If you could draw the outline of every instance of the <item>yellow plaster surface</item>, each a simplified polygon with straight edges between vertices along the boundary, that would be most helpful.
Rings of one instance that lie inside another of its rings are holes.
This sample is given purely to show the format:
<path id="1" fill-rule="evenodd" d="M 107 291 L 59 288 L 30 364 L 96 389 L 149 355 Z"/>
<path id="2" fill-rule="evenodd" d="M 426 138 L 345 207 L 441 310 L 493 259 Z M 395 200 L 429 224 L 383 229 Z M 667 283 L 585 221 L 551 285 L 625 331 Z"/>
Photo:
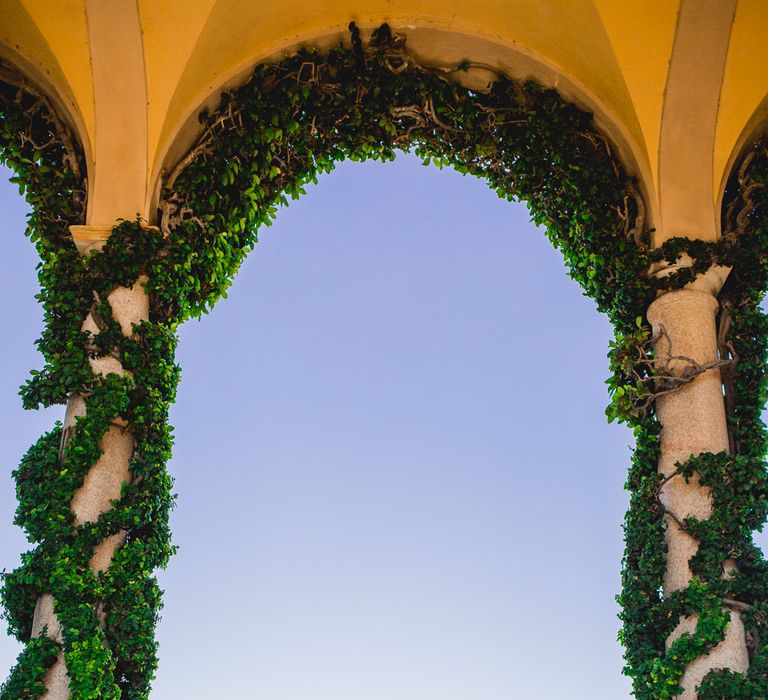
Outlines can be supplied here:
<path id="1" fill-rule="evenodd" d="M 87 25 L 84 6 L 82 0 L 58 0 L 52 3 L 48 0 L 21 0 L 21 3 L 34 20 L 38 30 L 49 47 L 59 66 L 76 101 L 88 131 L 92 136 L 95 126 L 93 89 L 90 65 L 90 51 Z"/>
<path id="2" fill-rule="evenodd" d="M 396 27 L 436 28 L 483 38 L 536 56 L 579 83 L 620 114 L 635 137 L 642 139 L 630 97 L 607 35 L 592 0 L 504 0 L 477 0 L 471 3 L 441 0 L 369 0 L 364 3 L 351 3 L 347 0 L 326 0 L 320 4 L 302 0 L 264 0 L 258 3 L 249 3 L 238 0 L 217 0 L 183 74 L 179 76 L 177 89 L 168 111 L 160 140 L 166 139 L 178 125 L 212 90 L 262 58 L 298 43 L 345 30 L 351 18 L 362 27 L 374 27 L 386 20 Z"/>
<path id="3" fill-rule="evenodd" d="M 663 101 L 680 2 L 676 0 L 637 0 L 631 3 L 624 3 L 613 0 L 595 0 L 595 4 L 605 26 L 631 98 L 643 136 L 645 151 L 654 180 L 654 188 L 658 186 L 659 148 Z M 649 18 L 653 19 L 653 31 L 638 30 L 646 26 Z"/>
<path id="4" fill-rule="evenodd" d="M 682 2 L 695 6 L 698 0 L 373 0 L 345 0 L 184 0 L 131 0 L 127 3 L 95 0 L 0 0 L 0 54 L 45 80 L 74 113 L 89 154 L 91 175 L 98 164 L 102 184 L 120 176 L 106 171 L 102 149 L 108 147 L 112 154 L 142 149 L 131 161 L 143 161 L 144 181 L 129 198 L 131 207 L 143 196 L 145 216 L 151 209 L 151 196 L 159 170 L 173 154 L 175 139 L 205 101 L 242 76 L 257 62 L 293 47 L 346 35 L 348 22 L 353 19 L 363 28 L 373 28 L 385 20 L 402 31 L 447 32 L 459 47 L 499 47 L 499 64 L 523 77 L 537 73 L 549 78 L 549 84 L 596 110 L 598 117 L 622 135 L 651 200 L 652 217 L 659 214 L 659 177 L 662 115 L 665 111 L 666 87 Z M 713 144 L 712 189 L 717 197 L 734 152 L 768 112 L 768 74 L 760 68 L 768 65 L 768 1 L 739 0 L 730 39 Z M 108 3 L 111 23 L 138 34 L 130 40 L 132 56 L 141 55 L 140 77 L 135 59 L 120 61 L 121 48 L 94 44 L 88 15 L 95 3 Z M 95 105 L 92 65 L 111 71 L 116 85 L 136 83 L 135 95 L 145 94 L 146 106 L 114 99 Z M 137 140 L 134 128 L 127 131 L 113 130 L 110 137 L 120 143 L 106 145 L 102 130 L 99 147 L 90 153 L 98 125 L 126 123 L 119 110 L 146 110 L 145 133 Z M 707 52 L 704 43 L 695 50 Z"/>
<path id="5" fill-rule="evenodd" d="M 96 167 L 89 168 L 89 196 L 86 223 L 90 225 L 109 225 L 119 218 L 132 219 L 138 214 L 146 218 L 148 155 L 147 139 L 148 111 L 144 55 L 140 21 L 135 0 L 86 0 L 85 5 L 87 15 L 95 101 L 95 118 L 94 155 Z"/>
<path id="6" fill-rule="evenodd" d="M 660 218 L 656 222 L 655 245 L 673 236 L 686 236 L 709 240 L 718 239 L 720 217 L 714 206 L 716 198 L 712 176 L 713 158 L 720 93 L 737 0 L 684 0 L 681 4 L 662 109 L 658 175 L 658 185 Z"/>
<path id="7" fill-rule="evenodd" d="M 749 132 L 760 127 L 759 121 L 763 121 L 768 114 L 768 27 L 768 2 L 764 0 L 739 0 L 732 30 L 721 93 L 713 165 L 713 176 L 716 194 L 721 192 L 727 172 L 736 150 L 740 149 L 745 138 L 752 136 Z"/>
<path id="8" fill-rule="evenodd" d="M 138 0 L 140 18 L 144 41 L 144 55 L 147 68 L 147 92 L 149 108 L 148 154 L 150 163 L 156 153 L 161 131 L 165 122 L 169 104 L 174 97 L 179 79 L 183 74 L 190 56 L 194 50 L 216 0 L 201 0 L 186 2 L 182 13 L 174 3 L 151 0 Z"/>
<path id="9" fill-rule="evenodd" d="M 88 137 L 93 131 L 93 95 L 90 83 L 89 50 L 87 39 L 84 43 L 79 40 L 81 29 L 76 26 L 83 15 L 82 0 L 72 0 L 73 16 L 63 21 L 72 31 L 73 41 L 71 45 L 63 45 L 55 40 L 50 44 L 45 34 L 46 22 L 39 19 L 40 8 L 32 5 L 28 10 L 20 0 L 0 0 L 0 56 L 9 60 L 22 69 L 29 68 L 31 79 L 51 86 L 56 98 L 63 103 L 73 120 L 81 130 L 85 130 L 84 139 L 88 150 Z"/>

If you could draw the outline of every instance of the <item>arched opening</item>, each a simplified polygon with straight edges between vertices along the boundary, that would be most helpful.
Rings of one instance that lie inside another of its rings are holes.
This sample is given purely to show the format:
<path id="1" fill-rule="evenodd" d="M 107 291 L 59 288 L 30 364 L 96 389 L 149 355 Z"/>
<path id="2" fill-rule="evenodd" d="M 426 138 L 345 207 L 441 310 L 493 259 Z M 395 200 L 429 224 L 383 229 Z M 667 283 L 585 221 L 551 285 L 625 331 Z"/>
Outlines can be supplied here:
<path id="1" fill-rule="evenodd" d="M 321 61 L 308 56 L 304 64 L 278 67 L 276 76 L 262 73 L 244 89 L 243 96 L 254 90 L 269 93 L 276 112 L 267 122 L 249 130 L 242 120 L 259 120 L 259 100 L 250 104 L 258 111 L 232 110 L 230 101 L 209 119 L 209 129 L 180 168 L 169 175 L 161 202 L 160 232 L 150 232 L 148 236 L 166 235 L 171 244 L 166 254 L 147 262 L 153 301 L 152 320 L 174 324 L 196 310 L 208 307 L 223 290 L 252 241 L 253 227 L 267 222 L 272 208 L 285 195 L 300 194 L 302 185 L 337 160 L 391 159 L 395 150 L 415 146 L 421 156 L 485 178 L 507 200 L 520 193 L 531 200 L 537 221 L 548 223 L 550 236 L 563 246 L 571 272 L 596 296 L 603 310 L 615 311 L 610 290 L 599 291 L 605 275 L 629 274 L 612 266 L 615 249 L 633 250 L 643 238 L 642 205 L 605 138 L 593 130 L 589 115 L 566 103 L 554 92 L 501 79 L 488 95 L 463 88 L 419 67 L 403 52 L 398 40 L 382 28 L 374 39 L 384 50 L 365 57 L 356 38 L 354 63 L 343 61 L 324 75 Z M 349 85 L 355 73 L 366 73 L 365 61 L 379 62 L 380 74 L 373 82 L 336 102 L 331 109 L 312 113 L 309 102 L 318 97 L 332 95 L 336 78 Z M 147 650 L 131 648 L 135 641 L 113 630 L 107 621 L 108 644 L 127 644 L 118 682 L 131 684 L 136 673 L 146 682 Z M 287 70 L 291 84 L 294 70 L 306 105 L 295 110 L 294 96 L 281 92 L 280 73 Z M 238 142 L 231 139 L 244 133 L 255 139 L 252 161 L 240 158 Z M 150 539 L 164 534 L 164 523 L 155 518 L 146 521 Z M 72 258 L 64 262 L 75 280 L 81 263 Z M 192 286 L 174 291 L 174 279 L 180 270 L 189 270 L 179 282 Z M 220 253 L 225 260 L 207 272 L 203 268 Z M 408 82 L 397 77 L 407 69 L 415 72 L 416 80 Z M 89 671 L 67 664 L 70 676 Z M 589 258 L 578 258 L 585 246 L 594 251 Z M 176 257 L 186 249 L 191 255 L 187 262 Z M 138 576 L 129 576 L 123 583 L 134 586 Z M 220 138 L 209 144 L 204 141 L 212 132 Z M 313 143 L 311 151 L 303 151 L 307 137 Z M 216 163 L 207 162 L 215 153 L 223 158 Z M 233 218 L 221 229 L 221 216 Z M 129 543 L 140 546 L 142 533 Z M 258 205 L 249 209 L 246 196 Z M 123 595 L 122 586 L 115 586 L 118 597 Z M 201 196 L 210 208 L 199 207 Z M 168 304 L 170 293 L 179 296 Z M 128 593 L 144 595 L 138 588 Z M 232 246 L 228 253 L 219 246 Z M 549 597 L 557 595 L 556 584 Z"/>
<path id="2" fill-rule="evenodd" d="M 282 212 L 246 262 L 225 303 L 211 317 L 184 327 L 178 356 L 186 374 L 173 417 L 178 444 L 172 467 L 180 497 L 172 528 L 181 550 L 160 581 L 168 593 L 160 629 L 162 663 L 155 689 L 158 698 L 234 693 L 247 685 L 255 695 L 297 699 L 311 690 L 317 698 L 398 697 L 561 697 L 569 691 L 604 698 L 629 697 L 615 636 L 619 623 L 611 600 L 618 590 L 622 535 L 616 525 L 627 505 L 622 489 L 631 435 L 605 423 L 608 324 L 564 273 L 560 256 L 530 224 L 524 207 L 501 201 L 479 181 L 421 165 L 412 155 L 389 165 L 346 163 Z M 542 691 L 538 681 L 553 657 L 553 634 L 563 647 L 581 649 L 562 661 L 561 679 Z M 182 669 L 191 665 L 217 669 L 187 682 Z M 241 347 L 254 347 L 247 359 L 235 360 Z"/>
<path id="3" fill-rule="evenodd" d="M 627 503 L 622 490 L 629 435 L 604 421 L 607 323 L 564 274 L 559 255 L 529 222 L 524 206 L 502 202 L 478 180 L 423 166 L 412 156 L 390 165 L 347 163 L 280 214 L 242 270 L 227 302 L 211 317 L 183 327 L 179 359 L 186 374 L 173 420 L 178 442 L 172 468 L 180 498 L 173 526 L 180 553 L 160 579 L 167 596 L 159 633 L 162 662 L 153 697 L 195 697 L 250 687 L 266 694 L 300 698 L 311 684 L 317 697 L 355 697 L 354 691 L 463 697 L 470 690 L 485 699 L 535 691 L 555 625 L 567 618 L 562 644 L 582 647 L 552 698 L 574 686 L 614 698 L 626 687 L 615 637 L 618 621 L 610 601 L 618 589 L 619 521 Z M 9 182 L 3 192 L 8 231 L 15 230 L 5 282 L 16 285 L 22 270 L 16 256 L 27 255 L 28 305 L 33 308 L 35 251 L 21 235 L 24 205 Z M 59 408 L 13 423 L 31 430 L 9 430 L 6 464 L 13 465 L 35 435 L 61 416 Z M 30 344 L 39 327 L 18 342 L 26 357 L 3 365 L 12 384 L 5 396 L 13 411 L 16 385 L 37 362 Z M 231 349 L 255 341 L 260 355 L 236 371 L 221 354 L 222 340 Z M 4 528 L 10 554 L 26 548 L 18 528 Z M 11 484 L 3 493 L 8 525 L 16 505 Z M 3 659 L 9 668 L 20 647 L 7 637 Z M 562 569 L 578 573 L 575 586 L 563 587 Z M 217 670 L 189 678 L 189 665 Z M 230 614 L 242 604 L 235 630 Z M 20 304 L 27 322 L 35 315 Z"/>

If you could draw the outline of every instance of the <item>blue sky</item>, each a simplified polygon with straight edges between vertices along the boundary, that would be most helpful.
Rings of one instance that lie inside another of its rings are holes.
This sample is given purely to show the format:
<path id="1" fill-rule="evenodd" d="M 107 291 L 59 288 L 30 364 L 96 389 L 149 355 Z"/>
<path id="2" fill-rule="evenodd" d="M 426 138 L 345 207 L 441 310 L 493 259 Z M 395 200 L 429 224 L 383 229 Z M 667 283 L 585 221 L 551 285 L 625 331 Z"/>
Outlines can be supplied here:
<path id="1" fill-rule="evenodd" d="M 179 551 L 160 578 L 167 595 L 158 634 L 161 645 L 155 700 L 243 697 L 273 700 L 507 700 L 511 698 L 617 700 L 630 697 L 616 634 L 625 478 L 632 439 L 628 429 L 605 422 L 609 323 L 566 275 L 560 256 L 530 222 L 525 206 L 501 201 L 479 181 L 402 156 L 393 163 L 344 163 L 278 216 L 244 266 L 229 295 L 211 315 L 182 327 L 178 358 L 184 374 L 172 416 L 177 443 L 170 467 L 179 499 L 171 521 Z M 0 177 L 0 293 L 5 300 L 0 370 L 0 417 L 5 427 L 0 453 L 0 568 L 14 568 L 26 541 L 12 523 L 15 500 L 10 473 L 29 444 L 64 413 L 60 407 L 37 413 L 22 412 L 17 392 L 28 371 L 40 365 L 33 343 L 40 330 L 41 312 L 36 303 L 35 253 L 23 234 L 25 205 L 5 174 Z M 13 639 L 0 639 L 0 667 L 10 669 L 19 648 Z"/>

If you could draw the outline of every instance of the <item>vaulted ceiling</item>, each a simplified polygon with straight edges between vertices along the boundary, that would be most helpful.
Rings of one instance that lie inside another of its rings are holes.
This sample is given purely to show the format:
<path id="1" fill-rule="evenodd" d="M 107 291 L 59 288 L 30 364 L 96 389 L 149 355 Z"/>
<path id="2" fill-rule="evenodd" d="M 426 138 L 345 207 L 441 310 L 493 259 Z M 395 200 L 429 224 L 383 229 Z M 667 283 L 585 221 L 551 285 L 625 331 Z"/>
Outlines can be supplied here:
<path id="1" fill-rule="evenodd" d="M 763 126 L 768 108 L 768 4 L 763 0 L 383 0 L 258 0 L 55 0 L 0 0 L 0 56 L 49 89 L 81 134 L 90 162 L 90 223 L 109 224 L 117 217 L 151 212 L 161 169 L 179 156 L 192 137 L 200 106 L 215 99 L 222 87 L 244 80 L 253 65 L 302 45 L 330 46 L 345 37 L 350 19 L 370 30 L 385 21 L 408 38 L 409 46 L 426 62 L 457 62 L 464 58 L 495 64 L 514 77 L 533 77 L 594 112 L 597 120 L 617 144 L 629 169 L 642 178 L 659 238 L 679 234 L 712 239 L 718 235 L 718 201 L 735 155 Z"/>

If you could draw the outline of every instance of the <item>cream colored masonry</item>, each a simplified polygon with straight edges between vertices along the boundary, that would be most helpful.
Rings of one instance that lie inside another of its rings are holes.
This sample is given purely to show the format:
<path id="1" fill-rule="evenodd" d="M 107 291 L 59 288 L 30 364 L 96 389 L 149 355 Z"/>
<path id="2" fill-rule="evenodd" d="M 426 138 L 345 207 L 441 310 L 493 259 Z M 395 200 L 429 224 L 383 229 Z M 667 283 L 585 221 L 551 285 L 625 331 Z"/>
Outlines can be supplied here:
<path id="1" fill-rule="evenodd" d="M 101 443 L 102 455 L 87 474 L 81 487 L 75 492 L 71 504 L 76 524 L 95 521 L 103 513 L 111 508 L 111 501 L 120 497 L 123 484 L 131 479 L 129 467 L 134 448 L 134 440 L 123 419 L 117 419 L 113 427 L 109 428 Z M 125 335 L 132 334 L 132 325 L 148 318 L 149 311 L 148 297 L 144 288 L 145 279 L 140 280 L 132 288 L 118 287 L 107 297 L 114 315 Z M 34 614 L 32 636 L 39 636 L 45 627 L 50 638 L 62 643 L 62 630 L 53 608 L 53 597 L 45 593 L 38 600 Z M 44 678 L 47 690 L 42 697 L 48 700 L 65 700 L 70 697 L 68 674 L 62 653 Z M 124 539 L 124 533 L 119 533 L 101 542 L 95 549 L 88 566 L 95 572 L 106 571 L 115 552 Z M 85 403 L 82 397 L 75 395 L 70 398 L 66 409 L 63 438 L 73 432 L 77 417 L 85 414 Z M 98 375 L 113 373 L 131 376 L 113 356 L 90 359 L 93 372 Z M 100 332 L 91 313 L 81 327 L 95 336 Z M 100 246 L 101 239 L 81 248 L 81 253 Z"/>
<path id="2" fill-rule="evenodd" d="M 718 305 L 716 297 L 728 273 L 725 268 L 713 268 L 683 289 L 665 293 L 650 305 L 647 315 L 657 339 L 655 347 L 656 362 L 672 373 L 681 373 L 687 364 L 684 360 L 670 358 L 684 356 L 704 365 L 718 359 L 716 324 Z M 657 412 L 661 426 L 659 471 L 667 477 L 675 473 L 675 464 L 700 453 L 728 451 L 729 447 L 722 383 L 719 369 L 710 369 L 677 392 L 658 397 Z M 670 477 L 662 488 L 661 500 L 670 515 L 666 515 L 667 564 L 662 590 L 667 594 L 686 587 L 692 575 L 688 562 L 700 544 L 680 528 L 675 519 L 682 520 L 690 515 L 704 520 L 712 515 L 711 492 L 694 478 L 687 484 L 681 475 Z M 738 672 L 746 672 L 749 662 L 744 629 L 739 611 L 729 610 L 731 620 L 724 640 L 707 655 L 697 659 L 687 667 L 681 682 L 684 691 L 677 700 L 696 700 L 696 686 L 710 670 L 725 668 Z M 697 616 L 682 617 L 667 641 L 667 647 L 682 634 L 695 631 Z M 724 567 L 723 577 L 734 571 L 735 564 L 731 562 Z"/>

